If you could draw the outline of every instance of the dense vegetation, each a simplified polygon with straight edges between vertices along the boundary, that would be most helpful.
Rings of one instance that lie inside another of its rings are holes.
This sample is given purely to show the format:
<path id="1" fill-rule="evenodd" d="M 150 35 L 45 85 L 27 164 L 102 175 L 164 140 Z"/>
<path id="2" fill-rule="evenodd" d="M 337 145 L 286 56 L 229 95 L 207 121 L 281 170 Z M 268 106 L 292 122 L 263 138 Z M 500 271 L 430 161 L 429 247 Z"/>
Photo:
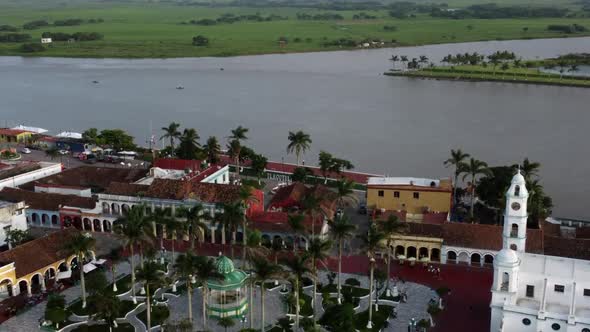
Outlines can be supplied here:
<path id="1" fill-rule="evenodd" d="M 27 41 L 31 39 L 31 35 L 29 34 L 15 33 L 8 33 L 4 34 L 0 34 L 0 43 L 9 43 L 22 42 Z"/>
<path id="2" fill-rule="evenodd" d="M 590 26 L 590 19 L 584 16 L 583 4 L 554 4 L 546 0 L 540 0 L 538 5 L 530 6 L 535 17 L 492 19 L 480 19 L 483 9 L 511 13 L 500 17 L 514 17 L 518 12 L 506 7 L 518 6 L 519 3 L 508 5 L 506 0 L 499 0 L 495 7 L 476 7 L 472 1 L 456 0 L 448 4 L 416 2 L 385 2 L 363 1 L 359 2 L 281 1 L 251 0 L 239 2 L 196 3 L 191 1 L 177 2 L 110 2 L 106 5 L 90 0 L 71 2 L 58 6 L 50 3 L 41 5 L 37 0 L 23 0 L 29 5 L 10 5 L 14 0 L 0 0 L 0 34 L 25 31 L 37 42 L 43 32 L 70 34 L 95 32 L 107 37 L 89 42 L 72 44 L 54 43 L 43 54 L 49 56 L 98 57 L 172 57 L 195 56 L 228 56 L 248 54 L 300 52 L 330 50 L 345 48 L 399 46 L 484 40 L 559 37 L 565 34 L 581 36 L 590 34 L 587 30 L 578 28 Z M 0 55 L 22 54 L 22 41 L 0 44 Z M 433 15 L 433 12 L 455 12 L 468 9 L 477 14 L 458 19 Z M 569 12 L 563 17 L 536 17 L 540 15 L 556 16 L 538 9 L 551 6 Z M 207 36 L 209 47 L 194 47 L 191 39 L 197 35 Z M 363 46 L 367 40 L 385 42 Z"/>
<path id="3" fill-rule="evenodd" d="M 464 9 L 456 10 L 447 10 L 439 8 L 433 9 L 431 15 L 435 17 L 446 17 L 456 19 L 474 18 L 485 19 L 525 18 L 559 17 L 563 17 L 569 12 L 566 8 L 547 7 L 515 6 L 500 6 L 491 2 L 490 4 L 476 5 L 470 6 Z"/>
<path id="4" fill-rule="evenodd" d="M 67 41 L 71 40 L 80 41 L 90 41 L 99 40 L 103 39 L 103 35 L 99 33 L 95 32 L 76 32 L 72 34 L 60 32 L 43 32 L 42 35 L 43 38 L 52 38 L 53 41 Z"/>

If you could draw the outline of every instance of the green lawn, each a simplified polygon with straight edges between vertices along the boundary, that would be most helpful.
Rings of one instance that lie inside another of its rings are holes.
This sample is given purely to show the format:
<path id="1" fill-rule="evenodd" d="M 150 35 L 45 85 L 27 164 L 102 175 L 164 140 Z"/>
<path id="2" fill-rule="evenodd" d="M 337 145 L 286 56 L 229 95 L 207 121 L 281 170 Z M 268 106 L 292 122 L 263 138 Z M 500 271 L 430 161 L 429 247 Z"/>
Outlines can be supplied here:
<path id="1" fill-rule="evenodd" d="M 357 297 L 363 297 L 368 295 L 369 294 L 369 290 L 364 288 L 358 287 L 352 287 L 348 285 L 342 285 L 342 293 L 351 291 L 352 292 L 352 296 Z M 326 291 L 330 293 L 337 293 L 337 285 L 335 284 L 330 284 L 332 285 L 328 285 L 324 286 L 321 290 L 318 290 L 318 292 L 322 292 Z"/>
<path id="2" fill-rule="evenodd" d="M 170 313 L 168 307 L 164 305 L 152 305 L 151 308 L 151 325 L 152 327 L 160 325 L 168 318 Z M 140 319 L 147 327 L 147 309 L 137 315 L 138 319 Z"/>
<path id="3" fill-rule="evenodd" d="M 385 73 L 389 75 L 452 80 L 494 81 L 506 82 L 555 85 L 586 87 L 590 87 L 590 78 L 586 77 L 570 77 L 563 75 L 543 73 L 538 68 L 515 68 L 511 66 L 507 70 L 502 70 L 500 66 L 494 67 L 490 65 L 485 66 L 479 65 L 459 65 L 461 66 L 425 68 L 413 71 L 395 72 Z"/>
<path id="4" fill-rule="evenodd" d="M 80 316 L 86 316 L 90 314 L 89 307 L 87 304 L 86 308 L 82 308 L 82 301 L 81 299 L 71 304 L 68 308 L 72 313 L 77 315 Z"/>
<path id="5" fill-rule="evenodd" d="M 105 325 L 92 325 L 90 326 L 84 325 L 71 330 L 74 332 L 106 332 L 110 331 L 108 327 Z M 117 328 L 113 328 L 112 331 L 115 332 L 134 332 L 135 330 L 133 326 L 125 323 L 126 324 L 119 324 Z"/>
<path id="6" fill-rule="evenodd" d="M 361 11 L 331 11 L 315 9 L 274 7 L 264 8 L 185 6 L 156 2 L 99 4 L 91 2 L 18 6 L 6 1 L 0 1 L 0 23 L 19 26 L 28 21 L 43 19 L 52 22 L 59 19 L 74 18 L 90 19 L 102 18 L 105 22 L 66 27 L 45 27 L 34 30 L 26 30 L 37 42 L 44 31 L 59 32 L 98 32 L 104 35 L 104 40 L 72 43 L 56 42 L 45 51 L 34 55 L 78 57 L 167 57 L 224 56 L 253 54 L 319 51 L 340 49 L 336 46 L 326 47 L 322 46 L 326 41 L 348 38 L 358 41 L 368 38 L 377 38 L 388 41 L 396 40 L 399 45 L 413 45 L 484 40 L 553 37 L 564 37 L 561 33 L 546 31 L 548 24 L 578 24 L 590 27 L 590 18 L 520 19 L 467 20 L 437 19 L 422 15 L 415 18 L 395 19 L 389 17 L 386 10 L 364 11 L 378 18 L 370 20 L 355 20 L 351 17 Z M 186 21 L 220 17 L 224 12 L 239 15 L 259 13 L 264 16 L 275 14 L 289 19 L 266 22 L 243 22 L 203 26 L 180 23 Z M 324 12 L 337 13 L 343 16 L 345 20 L 327 21 L 296 20 L 295 15 L 299 12 L 314 14 Z M 0 43 L 0 55 L 20 54 L 20 43 Z M 200 34 L 209 38 L 210 44 L 206 47 L 191 46 L 192 37 Z M 287 37 L 289 41 L 286 46 L 280 47 L 278 37 Z M 384 31 L 384 25 L 395 26 L 397 31 Z M 295 43 L 295 37 L 301 40 Z M 525 26 L 529 31 L 523 32 Z"/>
<path id="7" fill-rule="evenodd" d="M 391 306 L 379 305 L 379 311 L 376 312 L 374 306 L 372 315 L 373 329 L 368 329 L 366 328 L 368 321 L 368 309 L 360 313 L 356 314 L 354 320 L 355 328 L 361 332 L 375 331 L 379 331 L 383 328 L 386 321 L 389 316 L 393 311 L 393 307 Z"/>

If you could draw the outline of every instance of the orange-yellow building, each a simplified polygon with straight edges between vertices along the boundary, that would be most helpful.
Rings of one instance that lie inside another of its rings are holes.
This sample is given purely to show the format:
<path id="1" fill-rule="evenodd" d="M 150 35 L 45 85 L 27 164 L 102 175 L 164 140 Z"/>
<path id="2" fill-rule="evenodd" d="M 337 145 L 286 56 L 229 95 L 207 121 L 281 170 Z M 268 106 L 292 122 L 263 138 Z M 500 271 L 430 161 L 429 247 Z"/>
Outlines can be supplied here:
<path id="1" fill-rule="evenodd" d="M 451 210 L 452 190 L 452 185 L 450 179 L 433 179 L 417 178 L 395 177 L 372 177 L 368 179 L 367 188 L 367 206 L 371 209 L 405 212 L 407 220 L 413 220 L 418 221 L 422 220 L 424 214 L 431 213 L 447 213 Z"/>
<path id="2" fill-rule="evenodd" d="M 5 143 L 24 143 L 29 140 L 33 134 L 32 132 L 24 130 L 16 129 L 0 128 L 0 142 Z"/>

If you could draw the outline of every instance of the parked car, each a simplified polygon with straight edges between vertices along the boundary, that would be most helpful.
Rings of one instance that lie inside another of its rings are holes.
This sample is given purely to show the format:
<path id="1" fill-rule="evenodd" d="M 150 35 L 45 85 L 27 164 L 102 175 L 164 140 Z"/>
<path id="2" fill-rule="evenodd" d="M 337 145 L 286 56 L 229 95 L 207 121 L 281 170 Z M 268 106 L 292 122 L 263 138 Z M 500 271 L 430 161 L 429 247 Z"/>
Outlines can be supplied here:
<path id="1" fill-rule="evenodd" d="M 62 155 L 67 155 L 68 153 L 68 151 L 66 150 L 59 150 L 58 153 Z"/>
<path id="2" fill-rule="evenodd" d="M 366 215 L 368 211 L 367 212 L 367 207 L 365 203 L 361 203 L 359 206 L 358 211 L 358 213 L 362 215 Z"/>
<path id="3" fill-rule="evenodd" d="M 279 183 L 277 186 L 271 189 L 270 193 L 274 195 L 280 188 L 287 186 L 287 183 Z"/>
<path id="4" fill-rule="evenodd" d="M 26 147 L 22 149 L 21 152 L 21 153 L 26 154 L 30 154 L 31 152 L 32 151 L 28 148 Z"/>
<path id="5" fill-rule="evenodd" d="M 341 218 L 344 214 L 344 213 L 343 209 L 339 208 L 339 210 L 338 208 L 335 215 L 337 218 Z"/>

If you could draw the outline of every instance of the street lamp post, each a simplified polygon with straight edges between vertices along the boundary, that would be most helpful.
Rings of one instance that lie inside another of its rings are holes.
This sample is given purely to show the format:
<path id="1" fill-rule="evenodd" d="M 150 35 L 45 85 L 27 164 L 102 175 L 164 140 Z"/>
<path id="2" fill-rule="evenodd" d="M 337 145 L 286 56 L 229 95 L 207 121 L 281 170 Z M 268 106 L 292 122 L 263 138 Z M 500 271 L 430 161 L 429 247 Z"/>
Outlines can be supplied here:
<path id="1" fill-rule="evenodd" d="M 373 289 L 374 288 L 370 287 L 369 300 L 369 316 L 367 325 L 367 329 L 372 329 L 372 317 L 373 293 Z M 370 259 L 371 270 L 370 268 L 370 285 L 373 286 L 374 273 L 374 269 L 371 267 L 375 264 L 375 260 L 372 256 Z"/>

